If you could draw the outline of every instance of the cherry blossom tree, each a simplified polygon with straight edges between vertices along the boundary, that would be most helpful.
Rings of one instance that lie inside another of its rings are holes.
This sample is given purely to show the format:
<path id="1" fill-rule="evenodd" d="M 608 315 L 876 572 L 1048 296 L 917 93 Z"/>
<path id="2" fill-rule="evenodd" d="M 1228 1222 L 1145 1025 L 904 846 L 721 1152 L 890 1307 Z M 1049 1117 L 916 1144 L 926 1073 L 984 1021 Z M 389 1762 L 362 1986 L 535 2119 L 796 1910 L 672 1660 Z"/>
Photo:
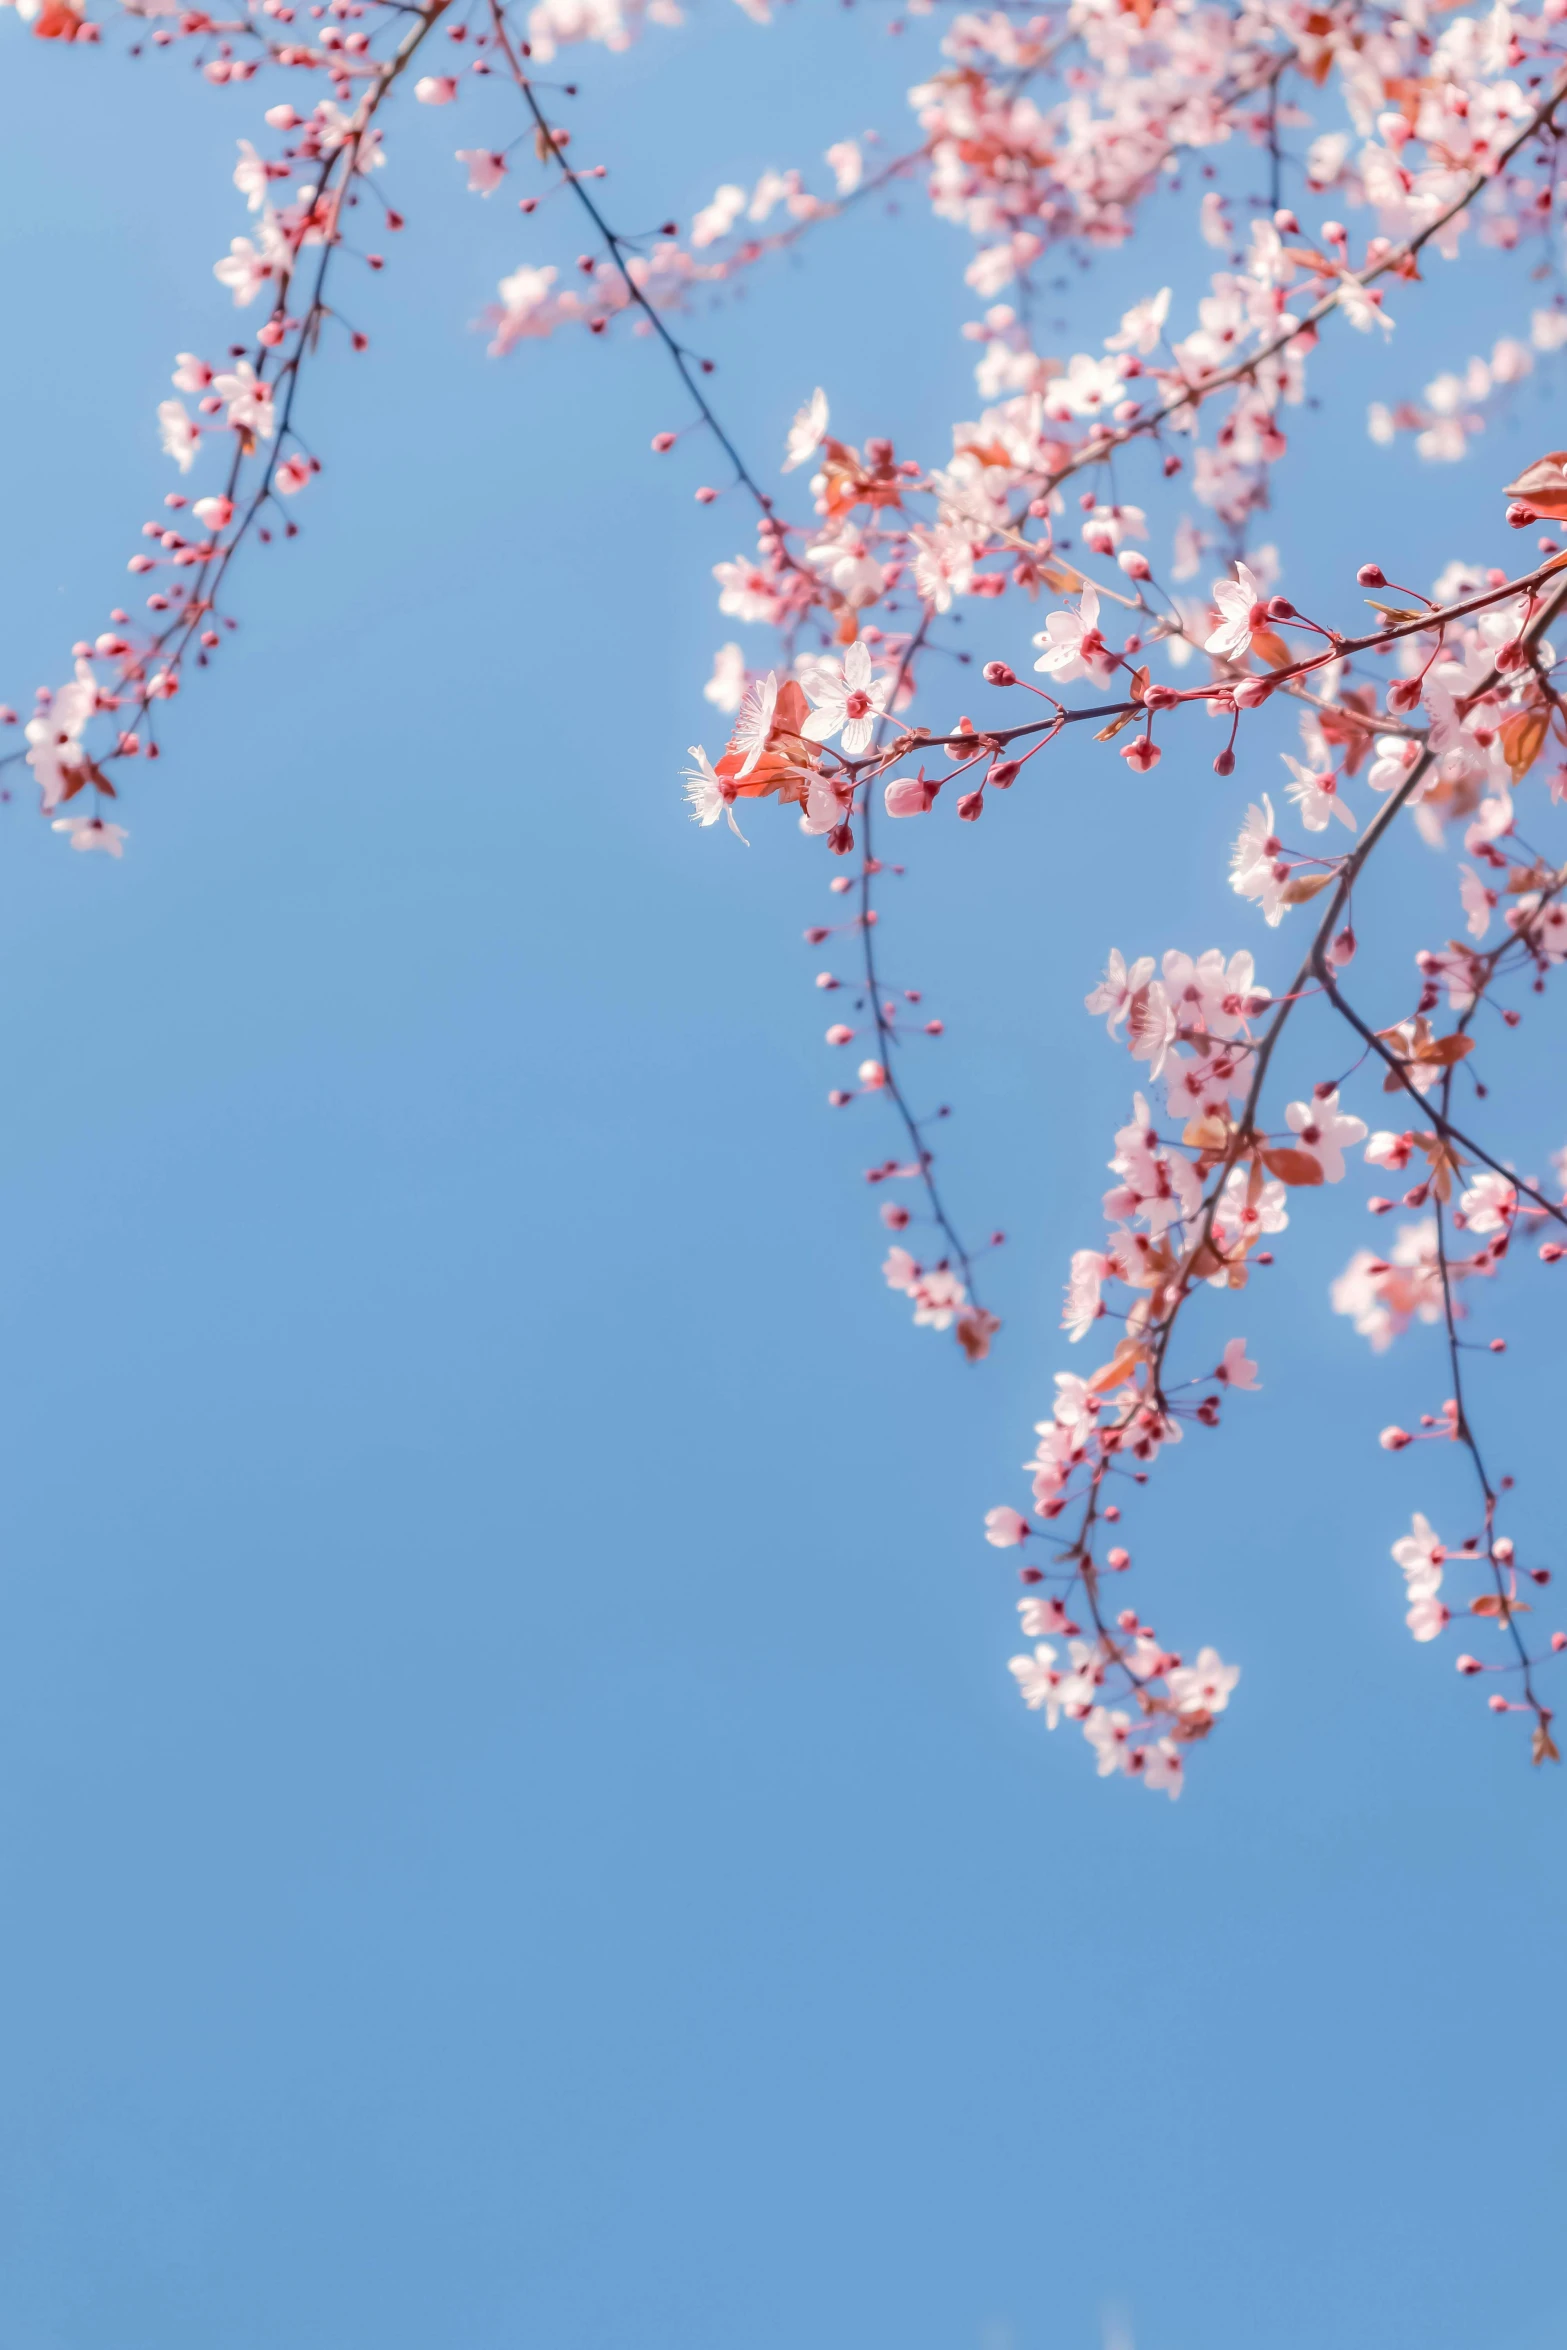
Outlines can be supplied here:
<path id="1" fill-rule="evenodd" d="M 822 162 L 719 187 L 691 221 L 633 235 L 611 212 L 605 160 L 578 153 L 557 62 L 564 52 L 617 51 L 681 17 L 674 0 L 247 0 L 216 14 L 175 1 L 10 0 L 10 36 L 117 48 L 127 73 L 183 64 L 218 89 L 255 82 L 229 191 L 213 190 L 213 275 L 240 341 L 176 355 L 155 418 L 174 483 L 127 558 L 128 587 L 71 649 L 71 674 L 4 718 L 44 816 L 74 851 L 123 856 L 151 762 L 176 749 L 175 711 L 237 626 L 251 548 L 294 535 L 322 461 L 306 434 L 310 373 L 325 344 L 368 345 L 343 318 L 343 283 L 400 230 L 390 135 L 447 138 L 475 202 L 516 204 L 522 246 L 486 320 L 494 358 L 559 332 L 647 337 L 668 361 L 675 412 L 650 451 L 702 450 L 698 502 L 745 514 L 741 548 L 712 566 L 725 634 L 703 692 L 727 735 L 689 750 L 688 812 L 733 854 L 791 822 L 821 844 L 840 918 L 804 934 L 825 951 L 826 1045 L 855 1071 L 827 1100 L 885 1122 L 874 1166 L 889 1289 L 977 1364 L 999 1332 L 983 1251 L 962 1236 L 939 1178 L 918 1056 L 944 1023 L 883 974 L 881 925 L 897 825 L 929 815 L 971 826 L 1087 736 L 1112 790 L 1154 770 L 1174 730 L 1200 730 L 1219 790 L 1234 794 L 1234 932 L 1204 948 L 1172 903 L 1167 938 L 1107 946 L 1083 1003 L 1135 1066 L 1097 1238 L 1064 1234 L 1066 1369 L 1057 1372 L 1020 1496 L 988 1511 L 986 1541 L 1020 1559 L 1023 1705 L 1081 1728 L 1098 1771 L 1178 1796 L 1190 1748 L 1210 1737 L 1240 1678 L 1215 1647 L 1172 1648 L 1132 1584 L 1122 1523 L 1172 1444 L 1240 1417 L 1260 1377 L 1236 1309 L 1321 1192 L 1363 1169 L 1387 1245 L 1352 1249 L 1327 1301 L 1378 1352 L 1429 1324 L 1445 1370 L 1417 1427 L 1381 1430 L 1389 1454 L 1456 1444 L 1473 1472 L 1475 1531 L 1446 1544 L 1417 1507 L 1392 1549 L 1416 1643 L 1443 1643 L 1498 1716 L 1521 1717 L 1535 1763 L 1556 1759 L 1548 1669 L 1567 1632 L 1536 1629 L 1550 1564 L 1519 1556 L 1475 1387 L 1480 1356 L 1506 1343 L 1468 1335 L 1504 1279 L 1548 1281 L 1567 1253 L 1567 1146 L 1526 1174 L 1486 1115 L 1488 1063 L 1529 1047 L 1519 1025 L 1567 959 L 1566 763 L 1556 632 L 1567 630 L 1567 451 L 1543 453 L 1499 494 L 1495 523 L 1527 556 L 1400 586 L 1398 508 L 1376 518 L 1377 548 L 1345 542 L 1340 601 L 1309 615 L 1278 590 L 1283 558 L 1262 532 L 1293 409 L 1328 392 L 1345 336 L 1388 338 L 1408 306 L 1440 302 L 1460 352 L 1475 254 L 1536 247 L 1547 278 L 1561 235 L 1567 0 L 1442 11 L 1346 0 L 1061 0 L 968 13 L 912 0 L 905 47 L 922 51 L 903 133 L 848 136 L 824 94 Z M 853 443 L 833 430 L 852 344 L 824 336 L 779 461 L 750 454 L 690 336 L 697 295 L 736 285 L 896 185 L 965 237 L 976 391 L 945 448 L 900 455 L 892 416 Z M 1430 465 L 1462 459 L 1494 408 L 1567 343 L 1567 295 L 1554 294 L 1513 334 L 1364 421 L 1376 443 L 1411 434 Z M 1153 213 L 1181 222 L 1206 290 L 1148 286 L 1085 350 L 1045 349 L 1037 298 L 1044 269 L 1135 242 Z M 1452 857 L 1453 938 L 1405 940 L 1414 975 L 1396 1002 L 1356 988 L 1357 894 L 1367 869 L 1435 852 Z M 992 648 L 956 721 L 936 710 L 937 658 L 961 609 Z M 1535 1077 L 1560 1089 L 1560 1048 L 1542 1039 Z M 740 0 L 765 40 L 770 0 Z"/>

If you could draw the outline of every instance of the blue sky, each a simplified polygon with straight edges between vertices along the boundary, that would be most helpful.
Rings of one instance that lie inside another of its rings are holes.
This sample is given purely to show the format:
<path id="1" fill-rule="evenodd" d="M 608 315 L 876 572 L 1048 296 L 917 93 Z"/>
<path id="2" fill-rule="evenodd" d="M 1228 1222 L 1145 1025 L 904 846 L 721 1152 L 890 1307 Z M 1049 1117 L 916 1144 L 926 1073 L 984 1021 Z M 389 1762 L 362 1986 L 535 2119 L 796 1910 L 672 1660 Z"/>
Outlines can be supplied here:
<path id="1" fill-rule="evenodd" d="M 1008 1327 L 979 1371 L 887 1299 L 865 1166 L 893 1146 L 871 1109 L 834 1119 L 805 923 L 829 917 L 821 851 L 764 817 L 750 849 L 683 823 L 676 779 L 720 624 L 708 566 L 749 541 L 742 509 L 690 502 L 707 460 L 646 454 L 679 405 L 645 348 L 562 343 L 492 364 L 467 325 L 519 260 L 573 257 L 577 234 L 464 196 L 451 148 L 505 136 L 501 102 L 391 127 L 404 241 L 358 306 L 373 352 L 322 368 L 309 418 L 323 473 L 298 546 L 255 556 L 224 667 L 182 701 L 161 769 L 138 779 L 125 864 L 68 857 L 19 800 L 0 827 L 5 1382 L 0 1697 L 1 2339 L 9 2350 L 399 2350 L 544 2342 L 559 2350 L 1081 2350 L 1120 2312 L 1142 2350 L 1543 2350 L 1561 2340 L 1560 1793 L 1404 1625 L 1388 1545 L 1416 1506 L 1464 1531 L 1457 1464 L 1377 1452 L 1371 1432 L 1446 1393 L 1420 1344 L 1377 1363 L 1326 1307 L 1325 1284 L 1366 1233 L 1358 1182 L 1302 1214 L 1242 1320 L 1266 1382 L 1222 1438 L 1189 1444 L 1133 1532 L 1144 1602 L 1170 1637 L 1242 1659 L 1240 1694 L 1178 1808 L 1094 1780 L 1086 1750 L 1016 1706 L 1011 1568 L 978 1539 L 1048 1396 L 1065 1256 L 1087 1242 L 1131 1071 L 1079 1008 L 1109 945 L 1282 948 L 1224 888 L 1224 846 L 1278 743 L 1219 791 L 1198 746 L 1140 781 L 1077 746 L 978 827 L 914 826 L 886 953 L 949 1023 L 928 1083 L 957 1105 L 942 1168 L 968 1225 L 1012 1235 L 991 1285 Z M 0 292 L 15 340 L 4 379 L 4 692 L 21 701 L 105 610 L 165 475 L 151 423 L 175 350 L 228 339 L 210 262 L 242 224 L 227 173 L 258 106 L 163 61 L 60 54 L 0 26 Z M 657 218 L 877 120 L 893 134 L 928 39 L 806 8 L 763 35 L 733 12 L 579 68 L 621 216 Z M 726 414 L 764 467 L 819 377 L 844 428 L 937 455 L 970 395 L 959 238 L 857 218 L 707 325 Z M 1352 610 L 1354 563 L 1508 559 L 1495 485 L 1560 434 L 1537 379 L 1507 434 L 1441 475 L 1363 442 L 1360 414 L 1528 316 L 1526 269 L 1493 263 L 1399 294 L 1392 351 L 1341 337 L 1342 404 L 1309 416 L 1277 531 L 1299 603 Z M 1536 1544 L 1551 1535 L 1552 1341 L 1523 1267 L 1481 1393 Z M 1123 297 L 1192 282 L 1189 190 L 1066 298 L 1064 347 L 1092 347 Z M 1567 1138 L 1518 1065 L 1497 1067 L 1497 1126 L 1523 1161 Z M 1389 921 L 1450 924 L 1440 866 L 1414 857 L 1380 894 Z M 1414 931 L 1365 950 L 1363 991 L 1399 995 Z M 1307 1035 L 1301 1080 L 1339 1064 Z"/>

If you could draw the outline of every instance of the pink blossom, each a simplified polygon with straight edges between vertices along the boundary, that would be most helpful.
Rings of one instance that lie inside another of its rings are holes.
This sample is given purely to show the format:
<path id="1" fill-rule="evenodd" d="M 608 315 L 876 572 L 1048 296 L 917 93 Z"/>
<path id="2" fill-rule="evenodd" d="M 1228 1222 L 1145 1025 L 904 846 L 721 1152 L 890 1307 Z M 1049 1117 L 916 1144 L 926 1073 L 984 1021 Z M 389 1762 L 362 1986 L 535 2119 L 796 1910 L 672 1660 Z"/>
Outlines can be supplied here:
<path id="1" fill-rule="evenodd" d="M 1048 614 L 1044 631 L 1034 637 L 1034 646 L 1043 648 L 1040 659 L 1034 664 L 1036 672 L 1045 672 L 1062 684 L 1087 676 L 1104 683 L 1112 674 L 1112 663 L 1098 629 L 1099 598 L 1093 586 L 1083 587 L 1077 609 Z"/>
<path id="2" fill-rule="evenodd" d="M 1325 1181 L 1339 1182 L 1345 1173 L 1343 1148 L 1365 1138 L 1367 1130 L 1363 1120 L 1340 1112 L 1336 1089 L 1316 1094 L 1309 1103 L 1297 1102 L 1287 1105 L 1286 1118 L 1299 1143 L 1321 1165 Z"/>
<path id="3" fill-rule="evenodd" d="M 1247 656 L 1253 631 L 1270 626 L 1263 589 L 1245 562 L 1236 563 L 1236 581 L 1216 581 L 1211 588 L 1212 599 L 1221 616 L 1219 626 L 1206 638 L 1205 651 L 1217 658 L 1237 663 Z"/>
<path id="4" fill-rule="evenodd" d="M 804 681 L 806 691 L 815 705 L 800 730 L 806 739 L 824 743 L 842 730 L 841 748 L 847 756 L 856 756 L 869 747 L 877 720 L 884 710 L 891 687 L 891 678 L 874 676 L 870 653 L 862 641 L 851 644 L 841 666 L 826 659 L 815 665 Z"/>
<path id="5" fill-rule="evenodd" d="M 466 166 L 468 174 L 467 186 L 469 191 L 487 196 L 499 186 L 506 175 L 507 167 L 503 154 L 479 148 L 456 150 L 454 158 Z"/>
<path id="6" fill-rule="evenodd" d="M 1030 1531 L 1026 1519 L 1015 1509 L 999 1505 L 985 1513 L 986 1541 L 997 1548 L 1016 1546 L 1026 1540 Z"/>

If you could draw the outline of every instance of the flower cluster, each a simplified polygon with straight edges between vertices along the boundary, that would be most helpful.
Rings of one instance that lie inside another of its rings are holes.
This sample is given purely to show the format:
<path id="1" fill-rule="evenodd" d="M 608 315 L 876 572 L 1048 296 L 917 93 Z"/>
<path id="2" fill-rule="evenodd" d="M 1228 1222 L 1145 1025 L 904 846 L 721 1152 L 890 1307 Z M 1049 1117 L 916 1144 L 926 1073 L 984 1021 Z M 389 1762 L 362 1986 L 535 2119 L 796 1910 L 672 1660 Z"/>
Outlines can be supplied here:
<path id="1" fill-rule="evenodd" d="M 824 1039 L 856 1074 L 827 1098 L 891 1115 L 897 1155 L 875 1161 L 889 1286 L 976 1362 L 1000 1328 L 937 1176 L 930 1109 L 910 1074 L 945 1026 L 883 968 L 887 826 L 953 809 L 965 825 L 1047 777 L 1060 739 L 1085 725 L 1117 784 L 1152 773 L 1174 728 L 1206 728 L 1214 775 L 1237 783 L 1229 880 L 1253 942 L 1110 958 L 1085 1002 L 1136 1064 L 1131 1116 L 1114 1136 L 1103 1234 L 1071 1255 L 1063 1329 L 1104 1359 L 1062 1374 L 1028 1466 L 1032 1510 L 992 1509 L 990 1544 L 1025 1551 L 1019 1689 L 1031 1710 L 1081 1724 L 1100 1768 L 1177 1794 L 1187 1748 L 1209 1736 L 1239 1677 L 1209 1646 L 1188 1665 L 1119 1592 L 1122 1510 L 1189 1426 L 1216 1427 L 1258 1374 L 1238 1333 L 1189 1338 L 1193 1310 L 1265 1272 L 1304 1195 L 1340 1184 L 1353 1152 L 1384 1182 L 1368 1212 L 1409 1211 L 1384 1249 L 1354 1252 L 1330 1301 L 1378 1351 L 1425 1327 L 1446 1347 L 1448 1396 L 1384 1448 L 1455 1442 L 1472 1463 L 1483 1530 L 1446 1553 L 1422 1518 L 1395 1547 L 1418 1640 L 1442 1633 L 1459 1564 L 1479 1583 L 1465 1612 L 1501 1646 L 1459 1672 L 1509 1675 L 1490 1706 L 1528 1716 L 1537 1761 L 1556 1757 L 1538 1671 L 1567 1641 L 1531 1642 L 1519 1568 L 1469 1408 L 1466 1307 L 1496 1293 L 1526 1231 L 1546 1267 L 1567 1256 L 1567 1166 L 1537 1180 L 1474 1132 L 1480 1049 L 1500 1050 L 1567 956 L 1567 861 L 1550 830 L 1567 789 L 1567 718 L 1550 631 L 1567 611 L 1567 451 L 1547 451 L 1506 486 L 1505 524 L 1542 534 L 1519 564 L 1452 562 L 1427 593 L 1360 561 L 1362 605 L 1313 618 L 1282 592 L 1283 558 L 1260 526 L 1301 409 L 1346 329 L 1383 347 L 1424 282 L 1473 250 L 1549 252 L 1564 223 L 1557 149 L 1567 86 L 1567 0 L 1430 12 L 1233 0 L 1062 0 L 1037 12 L 955 13 L 910 92 L 914 145 L 824 123 L 822 160 L 724 181 L 687 222 L 623 231 L 537 69 L 575 45 L 615 52 L 681 13 L 670 0 L 242 0 L 224 21 L 132 0 L 119 26 L 132 53 L 178 49 L 215 86 L 265 81 L 232 175 L 238 206 L 211 267 L 233 343 L 192 331 L 153 407 L 174 486 L 127 561 L 134 589 L 72 647 L 70 676 L 39 691 L 16 746 L 48 819 L 73 849 L 123 853 L 122 799 L 161 751 L 170 704 L 225 643 L 240 551 L 296 536 L 322 463 L 306 439 L 301 390 L 322 346 L 369 347 L 344 315 L 344 271 L 380 278 L 398 230 L 384 122 L 395 98 L 467 141 L 451 153 L 479 202 L 516 197 L 524 242 L 485 322 L 496 357 L 565 328 L 643 335 L 663 351 L 685 418 L 651 436 L 660 460 L 692 440 L 714 461 L 695 498 L 746 507 L 713 572 L 723 630 L 704 697 L 728 728 L 717 753 L 692 745 L 684 791 L 698 826 L 754 844 L 770 800 L 827 854 L 837 918 L 805 932 L 848 963 L 816 979 L 845 1005 Z M 710 395 L 711 366 L 686 340 L 694 307 L 887 187 L 922 181 L 934 221 L 966 232 L 974 392 L 938 448 L 910 452 L 890 429 L 851 433 L 852 395 L 804 380 L 776 479 L 753 473 Z M 1459 849 L 1452 938 L 1415 945 L 1409 989 L 1370 1016 L 1350 996 L 1358 884 L 1369 860 L 1410 844 Z M 1370 412 L 1372 436 L 1451 461 L 1567 338 L 1560 297 L 1513 335 Z M 1151 203 L 1189 226 L 1190 282 L 1150 284 L 1075 347 L 1046 322 L 1047 269 L 1133 240 Z M 967 657 L 951 625 L 964 616 L 994 650 L 953 711 L 930 705 L 933 655 Z M 9 0 L 34 37 L 88 46 L 106 32 L 75 0 Z M 1276 1064 L 1310 1005 L 1315 1061 L 1290 1085 Z M 574 258 L 536 240 L 566 210 L 589 248 Z M 1300 930 L 1294 969 L 1259 971 L 1256 956 Z"/>

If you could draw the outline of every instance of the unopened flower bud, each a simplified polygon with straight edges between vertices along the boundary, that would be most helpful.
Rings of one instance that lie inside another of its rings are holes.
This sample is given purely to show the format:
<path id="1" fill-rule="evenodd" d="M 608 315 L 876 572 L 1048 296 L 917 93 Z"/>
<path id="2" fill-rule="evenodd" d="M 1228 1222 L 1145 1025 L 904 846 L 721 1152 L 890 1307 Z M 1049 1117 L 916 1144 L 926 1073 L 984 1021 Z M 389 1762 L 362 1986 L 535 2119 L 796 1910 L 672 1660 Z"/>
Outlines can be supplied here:
<path id="1" fill-rule="evenodd" d="M 654 453 L 666 453 L 675 446 L 676 436 L 673 432 L 661 431 L 653 436 L 650 444 Z"/>
<path id="2" fill-rule="evenodd" d="M 1212 763 L 1214 773 L 1223 777 L 1227 777 L 1234 773 L 1236 762 L 1232 748 L 1225 747 L 1216 756 Z"/>
<path id="3" fill-rule="evenodd" d="M 1119 553 L 1117 561 L 1124 574 L 1136 582 L 1147 581 L 1152 575 L 1148 559 L 1141 551 L 1134 548 L 1126 548 Z"/>
<path id="4" fill-rule="evenodd" d="M 1505 519 L 1510 528 L 1519 529 L 1529 527 L 1539 520 L 1539 516 L 1535 509 L 1524 502 L 1515 500 L 1510 502 L 1506 510 Z"/>
<path id="5" fill-rule="evenodd" d="M 921 777 L 901 777 L 890 780 L 885 787 L 884 799 L 887 815 L 897 818 L 917 816 L 928 812 L 933 803 L 938 786 Z"/>
<path id="6" fill-rule="evenodd" d="M 1122 1547 L 1111 1548 L 1106 1557 L 1106 1564 L 1111 1570 L 1119 1572 L 1128 1569 L 1131 1564 L 1130 1553 Z"/>
<path id="7" fill-rule="evenodd" d="M 1357 941 L 1352 927 L 1346 926 L 1333 939 L 1328 950 L 1330 959 L 1339 968 L 1346 967 L 1354 958 L 1357 948 Z"/>
<path id="8" fill-rule="evenodd" d="M 1009 789 L 1020 771 L 1021 762 L 1014 760 L 1007 760 L 996 763 L 988 772 L 985 781 L 999 789 Z"/>
<path id="9" fill-rule="evenodd" d="M 1164 684 L 1151 684 L 1143 696 L 1144 707 L 1153 712 L 1158 712 L 1177 706 L 1181 696 L 1173 689 Z"/>
<path id="10" fill-rule="evenodd" d="M 966 822 L 977 821 L 983 812 L 984 800 L 982 788 L 967 793 L 961 796 L 957 804 L 957 812 L 960 819 Z"/>
<path id="11" fill-rule="evenodd" d="M 1014 671 L 1003 661 L 994 660 L 985 665 L 982 673 L 986 682 L 997 687 L 1009 687 L 1015 685 L 1017 681 Z"/>
<path id="12" fill-rule="evenodd" d="M 1287 620 L 1295 616 L 1295 607 L 1288 599 L 1280 595 L 1275 595 L 1268 600 L 1267 609 L 1269 617 L 1278 620 Z"/>
<path id="13" fill-rule="evenodd" d="M 1140 736 L 1122 748 L 1121 755 L 1133 770 L 1140 773 L 1149 771 L 1157 764 L 1162 756 L 1161 748 L 1145 736 Z"/>
<path id="14" fill-rule="evenodd" d="M 1466 1652 L 1459 1655 L 1455 1661 L 1456 1670 L 1462 1675 L 1472 1675 L 1483 1671 L 1481 1660 Z"/>
<path id="15" fill-rule="evenodd" d="M 1249 709 L 1259 707 L 1269 696 L 1272 690 L 1272 680 L 1258 677 L 1246 677 L 1237 682 L 1233 689 L 1233 698 L 1238 708 Z"/>
<path id="16" fill-rule="evenodd" d="M 1391 1425 L 1383 1429 L 1378 1440 L 1381 1447 L 1391 1452 L 1403 1449 L 1414 1440 L 1410 1432 L 1396 1425 Z"/>
<path id="17" fill-rule="evenodd" d="M 1387 584 L 1385 576 L 1380 566 L 1373 562 L 1369 562 L 1359 567 L 1356 575 L 1357 583 L 1364 587 L 1381 587 Z"/>

